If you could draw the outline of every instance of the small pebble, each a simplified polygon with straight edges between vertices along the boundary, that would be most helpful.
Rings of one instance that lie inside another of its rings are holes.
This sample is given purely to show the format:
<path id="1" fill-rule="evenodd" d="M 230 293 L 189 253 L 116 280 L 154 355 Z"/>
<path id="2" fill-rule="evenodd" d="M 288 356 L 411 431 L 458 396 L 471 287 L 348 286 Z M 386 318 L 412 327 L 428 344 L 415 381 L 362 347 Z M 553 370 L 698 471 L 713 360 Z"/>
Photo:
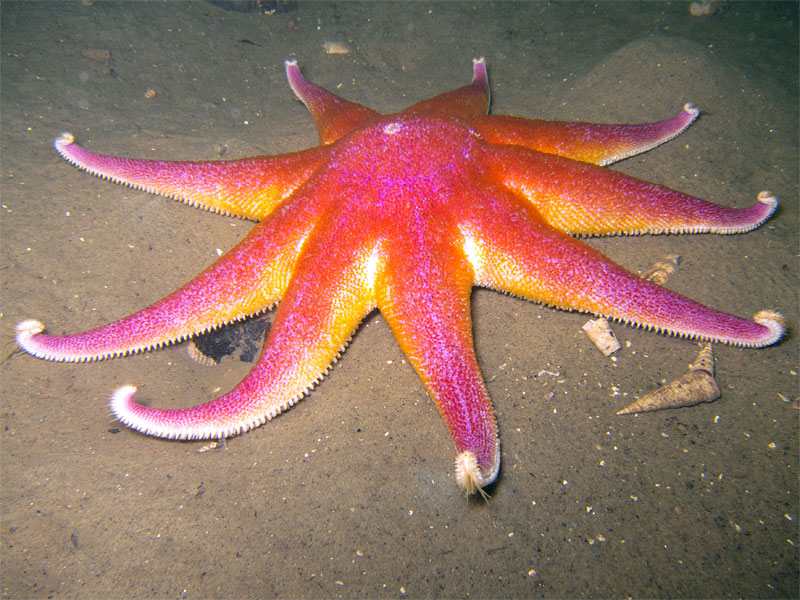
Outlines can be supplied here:
<path id="1" fill-rule="evenodd" d="M 86 48 L 81 52 L 82 56 L 91 60 L 98 62 L 106 63 L 110 62 L 111 58 L 111 53 L 108 49 Z"/>

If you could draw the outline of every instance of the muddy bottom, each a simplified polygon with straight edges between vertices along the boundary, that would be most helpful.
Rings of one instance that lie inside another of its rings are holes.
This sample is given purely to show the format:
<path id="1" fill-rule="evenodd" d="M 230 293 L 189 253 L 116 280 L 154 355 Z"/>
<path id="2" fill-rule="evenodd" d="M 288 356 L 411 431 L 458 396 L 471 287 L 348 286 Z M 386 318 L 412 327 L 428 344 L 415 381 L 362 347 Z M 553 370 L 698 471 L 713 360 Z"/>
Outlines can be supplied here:
<path id="1" fill-rule="evenodd" d="M 691 17 L 688 3 L 398 3 L 214 2 L 2 2 L 1 85 L 2 362 L 0 528 L 3 598 L 652 597 L 798 597 L 798 348 L 796 330 L 798 314 L 798 19 L 796 3 L 722 3 L 711 17 Z M 473 296 L 476 349 L 497 414 L 502 443 L 502 474 L 488 501 L 464 498 L 453 480 L 454 450 L 446 428 L 380 315 L 372 313 L 324 381 L 289 413 L 215 450 L 204 442 L 168 442 L 133 433 L 111 417 L 106 402 L 116 386 L 136 384 L 142 401 L 161 407 L 190 406 L 229 390 L 253 367 L 239 352 L 228 353 L 214 366 L 193 361 L 183 344 L 131 357 L 89 364 L 48 363 L 14 351 L 13 326 L 24 318 L 39 318 L 55 333 L 78 331 L 108 322 L 154 302 L 195 275 L 243 237 L 252 225 L 94 178 L 59 160 L 50 143 L 64 130 L 95 151 L 169 160 L 229 158 L 300 150 L 318 143 L 312 120 L 284 81 L 283 60 L 296 57 L 308 78 L 347 98 L 387 113 L 470 81 L 472 57 L 488 58 L 495 113 L 568 120 L 640 122 L 666 118 L 690 100 L 704 111 L 700 119 L 675 141 L 612 168 L 730 206 L 748 206 L 763 188 L 779 194 L 783 208 L 765 226 L 745 235 L 648 236 L 599 239 L 588 242 L 631 270 L 642 270 L 671 253 L 684 259 L 666 286 L 717 308 L 746 317 L 765 307 L 783 311 L 791 328 L 787 340 L 763 350 L 715 346 L 721 399 L 691 408 L 619 418 L 615 410 L 684 372 L 698 349 L 689 341 L 615 324 L 622 347 L 611 359 L 600 354 L 580 329 L 588 317 L 554 310 L 480 289 Z"/>

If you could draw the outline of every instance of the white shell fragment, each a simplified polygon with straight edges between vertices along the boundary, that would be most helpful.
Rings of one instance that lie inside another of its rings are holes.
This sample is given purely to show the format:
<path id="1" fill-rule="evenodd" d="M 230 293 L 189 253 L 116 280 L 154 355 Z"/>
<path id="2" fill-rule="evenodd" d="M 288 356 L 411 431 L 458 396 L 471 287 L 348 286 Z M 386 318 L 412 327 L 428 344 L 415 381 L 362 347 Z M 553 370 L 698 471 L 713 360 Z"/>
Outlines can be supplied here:
<path id="1" fill-rule="evenodd" d="M 663 285 L 667 280 L 679 267 L 681 260 L 680 255 L 670 254 L 653 264 L 651 267 L 641 274 L 641 277 L 659 285 Z"/>
<path id="2" fill-rule="evenodd" d="M 717 12 L 720 6 L 720 0 L 700 0 L 689 3 L 689 13 L 691 16 L 700 17 L 712 16 Z"/>
<path id="3" fill-rule="evenodd" d="M 712 402 L 720 397 L 719 387 L 714 377 L 714 360 L 711 343 L 705 345 L 690 366 L 687 373 L 670 383 L 644 396 L 620 410 L 615 414 L 622 415 L 695 405 L 706 402 Z"/>
<path id="4" fill-rule="evenodd" d="M 333 55 L 345 55 L 350 53 L 351 49 L 349 45 L 345 42 L 339 41 L 325 41 L 322 45 L 323 50 L 326 54 Z"/>
<path id="5" fill-rule="evenodd" d="M 217 441 L 213 441 L 209 443 L 204 445 L 197 450 L 198 453 L 203 453 L 220 448 L 221 444 Z"/>
<path id="6" fill-rule="evenodd" d="M 605 356 L 609 356 L 615 352 L 620 348 L 620 344 L 609 324 L 605 318 L 598 318 L 587 322 L 583 325 L 582 329 L 594 344 Z"/>

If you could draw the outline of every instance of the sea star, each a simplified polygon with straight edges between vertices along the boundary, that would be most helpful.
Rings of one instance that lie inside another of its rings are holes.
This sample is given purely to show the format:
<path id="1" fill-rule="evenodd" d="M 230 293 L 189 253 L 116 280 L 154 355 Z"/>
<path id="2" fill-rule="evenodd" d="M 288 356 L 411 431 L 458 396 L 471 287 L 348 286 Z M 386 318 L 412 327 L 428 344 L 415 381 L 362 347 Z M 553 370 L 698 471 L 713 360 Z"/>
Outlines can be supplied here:
<path id="1" fill-rule="evenodd" d="M 473 348 L 470 297 L 473 285 L 487 287 L 558 308 L 588 312 L 675 335 L 753 347 L 774 344 L 783 334 L 783 318 L 773 311 L 758 311 L 751 321 L 711 309 L 628 272 L 573 236 L 710 232 L 728 234 L 753 230 L 770 217 L 779 205 L 775 195 L 762 191 L 751 208 L 727 208 L 600 167 L 652 148 L 677 136 L 695 120 L 700 110 L 688 103 L 675 117 L 644 125 L 605 125 L 547 121 L 488 115 L 489 87 L 485 61 L 474 59 L 472 83 L 387 116 L 340 98 L 304 79 L 295 60 L 285 62 L 289 85 L 315 119 L 321 145 L 296 153 L 229 161 L 175 162 L 130 159 L 98 154 L 79 146 L 68 132 L 55 139 L 55 148 L 68 162 L 95 175 L 216 212 L 260 221 L 241 242 L 189 283 L 153 305 L 113 323 L 73 335 L 46 335 L 43 324 L 31 319 L 17 325 L 17 343 L 33 356 L 56 361 L 90 361 L 151 349 L 182 340 L 280 304 L 257 365 L 231 392 L 191 408 L 159 409 L 136 403 L 133 386 L 120 387 L 111 398 L 111 410 L 122 423 L 145 434 L 172 439 L 226 438 L 259 426 L 298 402 L 323 377 L 367 314 L 378 308 L 445 419 L 457 449 L 456 481 L 470 494 L 496 480 L 500 463 L 499 439 L 492 407 Z"/>

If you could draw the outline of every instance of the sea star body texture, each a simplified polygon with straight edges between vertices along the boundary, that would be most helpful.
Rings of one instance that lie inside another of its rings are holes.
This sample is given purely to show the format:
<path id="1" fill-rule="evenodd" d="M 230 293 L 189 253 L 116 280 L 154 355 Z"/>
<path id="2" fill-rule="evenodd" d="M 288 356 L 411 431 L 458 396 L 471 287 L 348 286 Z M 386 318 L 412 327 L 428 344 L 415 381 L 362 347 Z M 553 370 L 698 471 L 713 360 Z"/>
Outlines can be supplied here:
<path id="1" fill-rule="evenodd" d="M 636 125 L 594 125 L 488 115 L 489 91 L 485 62 L 475 59 L 472 83 L 387 116 L 345 100 L 304 79 L 295 61 L 285 63 L 290 87 L 313 115 L 321 138 L 319 147 L 291 154 L 228 161 L 176 162 L 131 159 L 99 154 L 79 146 L 69 133 L 58 137 L 54 146 L 65 160 L 95 175 L 207 209 L 259 221 L 241 242 L 189 283 L 153 305 L 113 323 L 73 335 L 46 335 L 43 323 L 29 319 L 17 325 L 17 343 L 32 355 L 55 361 L 87 361 L 128 354 L 179 341 L 280 304 L 256 366 L 234 389 L 211 401 L 182 409 L 161 409 L 136 403 L 132 385 L 115 391 L 110 406 L 121 423 L 148 435 L 178 439 L 220 438 L 236 435 L 265 423 L 296 403 L 322 378 L 367 314 L 378 308 L 443 416 L 457 449 L 456 480 L 470 494 L 496 480 L 500 464 L 499 440 L 492 406 L 473 348 L 470 297 L 473 286 L 487 287 L 561 309 L 583 311 L 672 334 L 752 347 L 772 345 L 784 334 L 779 314 L 761 310 L 751 321 L 711 309 L 628 272 L 573 236 L 710 232 L 727 234 L 749 231 L 771 217 L 779 202 L 765 191 L 750 208 L 727 208 L 606 169 L 605 165 L 652 148 L 680 134 L 700 113 L 691 103 L 665 121 Z"/>

